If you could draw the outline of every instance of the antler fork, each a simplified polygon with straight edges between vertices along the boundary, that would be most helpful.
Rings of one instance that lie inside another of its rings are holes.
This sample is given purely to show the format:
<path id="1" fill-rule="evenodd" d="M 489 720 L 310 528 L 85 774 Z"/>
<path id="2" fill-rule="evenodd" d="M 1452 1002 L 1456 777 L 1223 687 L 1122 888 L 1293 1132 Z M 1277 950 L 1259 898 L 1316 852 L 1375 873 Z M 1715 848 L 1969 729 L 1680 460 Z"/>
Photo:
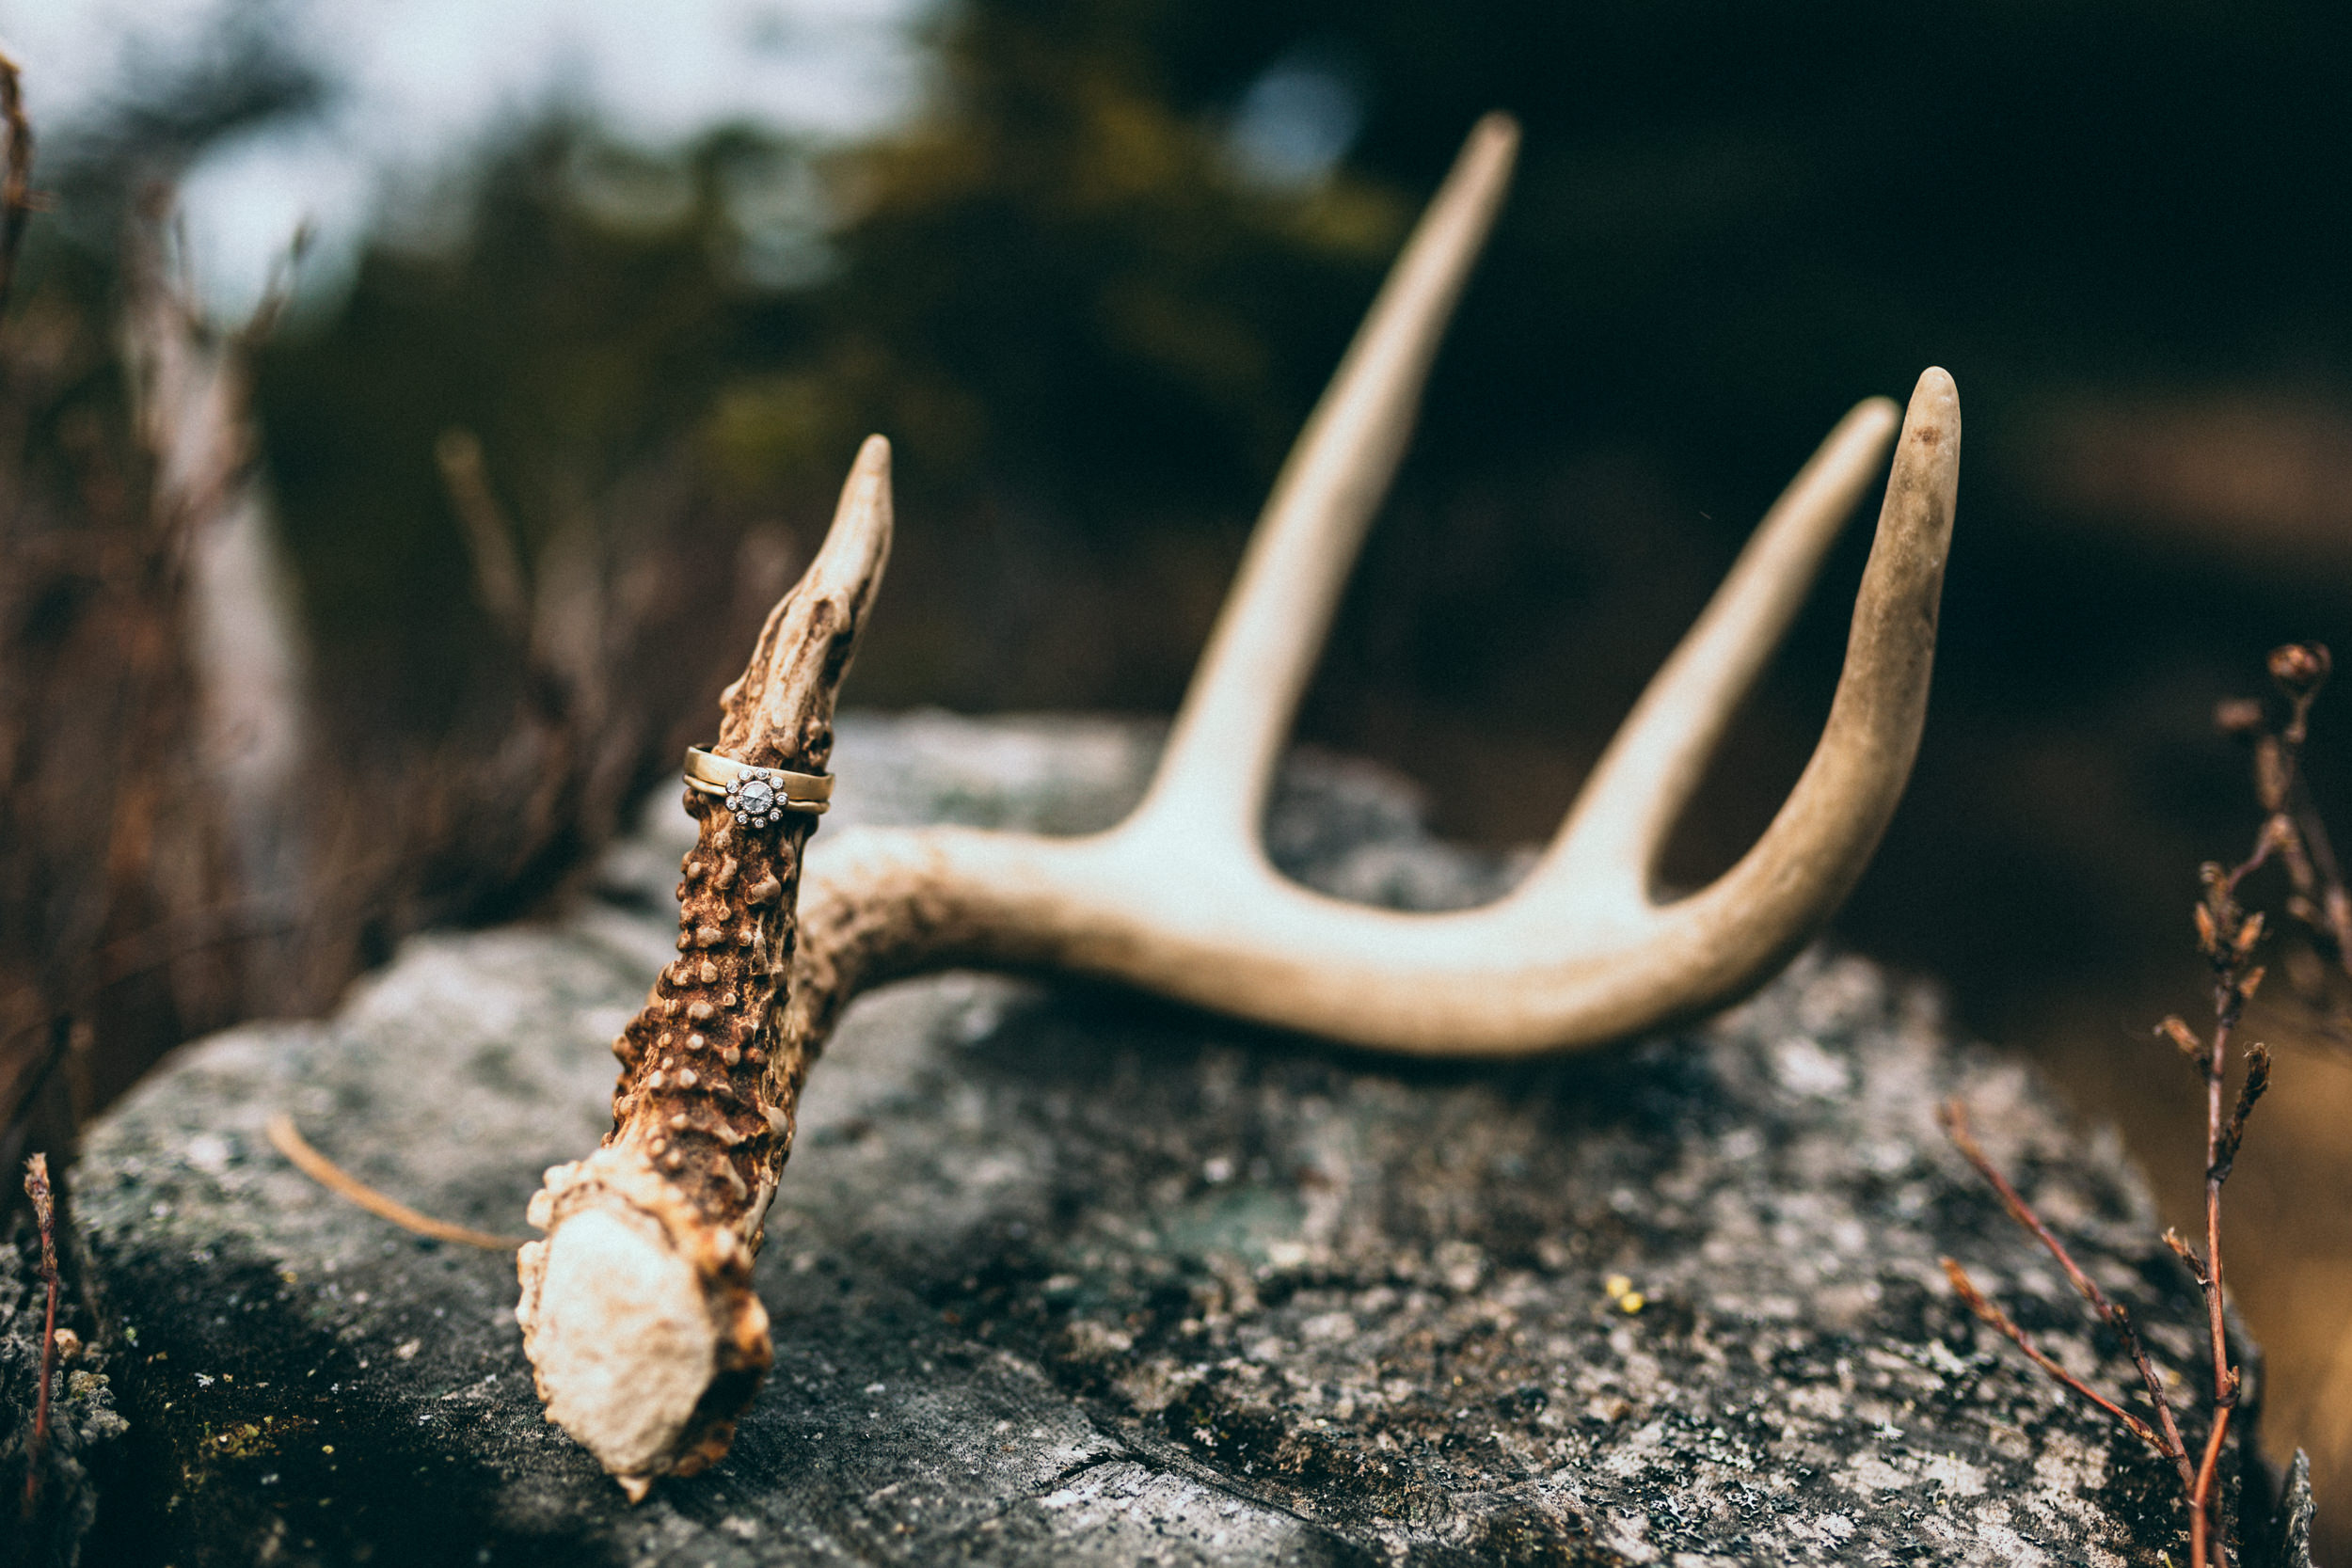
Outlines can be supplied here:
<path id="1" fill-rule="evenodd" d="M 681 958 L 615 1048 L 625 1064 L 613 1133 L 591 1160 L 551 1171 L 531 1216 L 550 1234 L 523 1251 L 525 1338 L 550 1409 L 632 1492 L 718 1457 L 768 1358 L 767 1327 L 748 1277 L 805 1074 L 850 999 L 882 980 L 961 963 L 1057 969 L 1105 976 L 1229 1014 L 1385 1051 L 1428 1055 L 1547 1053 L 1616 1038 L 1728 1002 L 1759 985 L 1834 911 L 1867 864 L 1905 784 L 1922 727 L 1957 482 L 1960 416 L 1950 377 L 1929 369 L 1906 413 L 1833 708 L 1814 758 L 1750 852 L 1707 889 L 1661 904 L 1651 886 L 1657 858 L 1728 720 L 1793 616 L 1832 540 L 1873 477 L 1898 424 L 1890 401 L 1867 400 L 1842 420 L 1771 511 L 1711 602 L 1630 713 L 1533 873 L 1509 896 L 1479 910 L 1420 915 L 1343 904 L 1283 879 L 1265 861 L 1258 832 L 1274 770 L 1353 559 L 1401 456 L 1440 332 L 1497 212 L 1517 145 L 1511 121 L 1482 121 L 1400 259 L 1278 481 L 1144 800 L 1119 827 L 1071 840 L 953 828 L 851 830 L 825 847 L 793 903 L 805 817 L 763 847 L 737 840 L 723 815 L 690 794 L 703 829 L 681 886 Z M 821 556 L 771 619 L 743 681 L 727 693 L 721 750 L 755 766 L 822 768 L 834 694 L 888 549 L 887 449 L 875 439 L 861 455 Z"/>

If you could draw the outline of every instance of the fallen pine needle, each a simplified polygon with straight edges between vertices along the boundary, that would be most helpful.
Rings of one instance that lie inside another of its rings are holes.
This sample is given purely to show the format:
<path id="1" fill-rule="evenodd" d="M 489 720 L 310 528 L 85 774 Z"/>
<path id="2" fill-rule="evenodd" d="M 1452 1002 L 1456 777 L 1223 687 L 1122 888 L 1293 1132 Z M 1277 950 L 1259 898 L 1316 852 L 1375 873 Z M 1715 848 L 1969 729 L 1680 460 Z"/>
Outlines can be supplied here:
<path id="1" fill-rule="evenodd" d="M 270 1116 L 265 1126 L 266 1135 L 278 1151 L 313 1180 L 371 1213 L 419 1235 L 491 1251 L 512 1252 L 525 1243 L 522 1239 L 504 1237 L 434 1219 L 375 1190 L 342 1170 L 303 1139 L 290 1117 L 280 1113 Z"/>

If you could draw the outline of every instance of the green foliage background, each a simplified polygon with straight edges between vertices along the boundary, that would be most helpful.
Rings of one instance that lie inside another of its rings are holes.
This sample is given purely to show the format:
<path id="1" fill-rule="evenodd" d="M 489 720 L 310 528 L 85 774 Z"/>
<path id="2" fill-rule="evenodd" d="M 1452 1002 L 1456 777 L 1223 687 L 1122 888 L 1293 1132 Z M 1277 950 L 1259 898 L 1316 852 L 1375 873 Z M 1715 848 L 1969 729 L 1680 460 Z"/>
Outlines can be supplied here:
<path id="1" fill-rule="evenodd" d="M 280 336 L 261 378 L 271 471 L 328 660 L 400 724 L 437 723 L 475 643 L 465 556 L 430 453 L 444 425 L 478 431 L 500 492 L 529 536 L 584 508 L 616 531 L 647 507 L 685 508 L 722 531 L 778 519 L 806 543 L 860 435 L 880 428 L 898 442 L 903 544 L 857 697 L 971 706 L 1171 706 L 1257 501 L 1413 214 L 1479 112 L 1508 107 L 1527 130 L 1519 185 L 1438 368 L 1417 448 L 1366 562 L 1305 721 L 1306 734 L 1387 754 L 1435 784 L 1450 827 L 1496 839 L 1537 833 L 1771 497 L 1846 405 L 1945 363 L 1962 383 L 1969 453 L 1935 721 L 1915 797 L 1858 919 L 1895 952 L 2000 978 L 2072 966 L 2071 942 L 2132 949 L 2182 846 L 2234 809 L 2233 763 L 2186 721 L 2138 720 L 2153 688 L 2194 716 L 2279 632 L 2328 633 L 2352 555 L 2317 547 L 2292 571 L 2232 549 L 2086 531 L 2037 483 L 2047 412 L 2071 401 L 2247 384 L 2341 399 L 2352 345 L 2343 279 L 2347 131 L 2337 100 L 2346 23 L 2329 8 L 2091 3 L 2032 6 L 1183 4 L 1135 0 L 975 0 L 942 14 L 928 108 L 877 145 L 812 149 L 723 132 L 685 150 L 620 149 L 585 124 L 544 124 L 497 149 L 437 243 L 382 242 L 334 314 Z M 1800 764 L 1833 676 L 1860 528 L 1690 831 L 1690 875 L 1737 850 Z M 1269 189 L 1238 174 L 1227 136 L 1235 104 L 1269 63 L 1304 53 L 1361 87 L 1364 131 L 1331 181 L 1309 190 Z M 2031 919 L 1956 939 L 1945 911 L 2006 877 L 2041 894 Z M 2104 800 L 2090 810 L 2049 800 L 2045 773 L 2082 768 Z"/>

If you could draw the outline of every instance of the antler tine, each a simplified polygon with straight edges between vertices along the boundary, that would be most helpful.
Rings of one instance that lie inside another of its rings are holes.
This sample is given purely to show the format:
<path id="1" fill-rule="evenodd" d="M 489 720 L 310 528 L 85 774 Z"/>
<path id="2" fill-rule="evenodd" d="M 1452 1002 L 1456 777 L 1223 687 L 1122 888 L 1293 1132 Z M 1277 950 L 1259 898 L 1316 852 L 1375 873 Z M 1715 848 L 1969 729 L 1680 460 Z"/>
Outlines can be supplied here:
<path id="1" fill-rule="evenodd" d="M 719 750 L 754 766 L 823 768 L 831 755 L 834 698 L 880 587 L 891 546 L 894 524 L 890 443 L 879 435 L 862 443 L 820 549 L 798 583 L 770 612 L 743 674 L 723 691 Z"/>
<path id="2" fill-rule="evenodd" d="M 1130 823 L 1164 824 L 1184 834 L 1192 853 L 1244 850 L 1254 859 L 1264 799 L 1296 707 L 1319 655 L 1346 577 L 1405 451 L 1424 383 L 1449 317 L 1492 225 L 1506 188 L 1519 136 L 1516 121 L 1498 112 L 1480 120 L 1398 261 L 1277 480 L 1175 723 L 1151 790 Z"/>
<path id="3" fill-rule="evenodd" d="M 1932 367 L 1921 374 L 1908 406 L 1871 554 L 1857 595 L 1845 663 L 1821 739 L 1796 785 L 1756 845 L 1715 883 L 1664 911 L 1672 945 L 1706 958 L 1684 966 L 1693 1006 L 1703 1006 L 1768 975 L 1835 910 L 1860 878 L 1901 797 L 1923 731 L 1937 629 L 1939 603 L 1956 506 L 1962 425 L 1956 388 L 1947 372 Z"/>
<path id="4" fill-rule="evenodd" d="M 1772 508 L 1704 611 L 1640 698 L 1587 780 L 1552 845 L 1516 895 L 1521 899 L 1568 900 L 1597 919 L 1637 917 L 1647 907 L 1656 860 L 1729 721 L 1793 619 L 1832 544 L 1873 477 L 1897 429 L 1898 412 L 1892 400 L 1873 397 L 1856 405 L 1837 425 Z"/>
<path id="5" fill-rule="evenodd" d="M 681 870 L 679 958 L 662 970 L 644 1008 L 613 1046 L 622 1066 L 612 1132 L 587 1160 L 550 1168 L 529 1213 L 547 1237 L 520 1248 L 518 1321 L 547 1414 L 590 1449 L 634 1499 L 662 1474 L 692 1474 L 726 1452 L 738 1416 L 772 1359 L 766 1317 L 750 1281 L 762 1219 L 787 1155 L 808 1053 L 780 1033 L 780 992 L 789 973 L 803 854 L 816 817 L 793 812 L 761 829 L 730 820 L 729 809 L 690 790 L 698 837 Z M 755 767 L 821 772 L 832 750 L 834 703 L 878 590 L 892 534 L 889 445 L 873 436 L 861 449 L 824 546 L 768 619 L 743 676 L 724 692 L 719 751 Z"/>

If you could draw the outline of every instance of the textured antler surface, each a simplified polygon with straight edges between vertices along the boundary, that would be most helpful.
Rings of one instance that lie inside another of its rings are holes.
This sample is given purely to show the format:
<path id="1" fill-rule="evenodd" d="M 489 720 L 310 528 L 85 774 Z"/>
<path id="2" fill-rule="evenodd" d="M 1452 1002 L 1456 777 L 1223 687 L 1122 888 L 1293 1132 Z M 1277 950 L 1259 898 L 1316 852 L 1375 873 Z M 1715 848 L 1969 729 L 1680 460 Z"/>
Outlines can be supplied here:
<path id="1" fill-rule="evenodd" d="M 806 1055 L 778 1037 L 776 1007 L 793 954 L 796 896 L 812 816 L 788 813 L 773 827 L 746 829 L 711 797 L 690 790 L 686 806 L 700 821 L 697 844 L 682 864 L 678 953 L 613 1048 L 622 1064 L 612 1133 L 589 1159 L 549 1170 L 529 1216 L 548 1236 L 520 1249 L 518 1315 L 547 1413 L 592 1450 L 634 1497 L 661 1474 L 690 1474 L 725 1453 L 738 1417 L 771 1359 L 766 1316 L 750 1286 L 761 1223 L 789 1147 Z M 831 753 L 834 703 L 882 578 L 892 530 L 888 445 L 875 436 L 861 451 L 822 551 L 768 620 L 744 676 L 724 692 L 718 752 L 751 766 L 821 773 Z"/>

